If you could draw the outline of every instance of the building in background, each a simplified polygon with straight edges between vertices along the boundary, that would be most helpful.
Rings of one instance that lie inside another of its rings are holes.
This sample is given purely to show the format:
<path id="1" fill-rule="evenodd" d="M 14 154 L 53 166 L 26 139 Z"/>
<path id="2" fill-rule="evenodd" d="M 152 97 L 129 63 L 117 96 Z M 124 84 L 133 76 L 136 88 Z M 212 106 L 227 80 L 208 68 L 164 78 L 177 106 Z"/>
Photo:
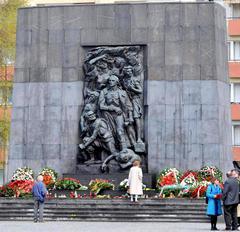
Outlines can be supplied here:
<path id="1" fill-rule="evenodd" d="M 240 0 L 225 0 L 226 7 L 227 11 L 227 15 L 228 37 L 228 48 L 229 70 L 229 75 L 231 86 L 231 98 L 232 120 L 232 132 L 233 154 L 233 159 L 240 162 Z"/>

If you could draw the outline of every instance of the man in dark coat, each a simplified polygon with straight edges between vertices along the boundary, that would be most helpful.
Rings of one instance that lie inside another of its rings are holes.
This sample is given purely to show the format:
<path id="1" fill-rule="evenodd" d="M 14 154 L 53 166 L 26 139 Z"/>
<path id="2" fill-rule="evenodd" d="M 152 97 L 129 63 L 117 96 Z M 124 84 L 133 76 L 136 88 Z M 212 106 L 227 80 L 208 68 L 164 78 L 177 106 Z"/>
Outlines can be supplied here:
<path id="1" fill-rule="evenodd" d="M 43 176 L 39 175 L 37 178 L 37 180 L 34 184 L 32 191 L 33 196 L 34 200 L 34 222 L 40 221 L 38 222 L 43 222 L 43 215 L 44 203 L 47 192 L 47 190 L 43 182 Z M 38 213 L 39 211 L 39 215 Z"/>
<path id="2" fill-rule="evenodd" d="M 237 228 L 238 224 L 237 215 L 237 208 L 239 201 L 239 184 L 237 179 L 238 177 L 238 173 L 236 170 L 232 170 L 231 173 L 230 177 L 225 181 L 224 186 L 223 195 L 224 213 L 224 217 L 226 226 L 226 230 L 238 230 Z"/>

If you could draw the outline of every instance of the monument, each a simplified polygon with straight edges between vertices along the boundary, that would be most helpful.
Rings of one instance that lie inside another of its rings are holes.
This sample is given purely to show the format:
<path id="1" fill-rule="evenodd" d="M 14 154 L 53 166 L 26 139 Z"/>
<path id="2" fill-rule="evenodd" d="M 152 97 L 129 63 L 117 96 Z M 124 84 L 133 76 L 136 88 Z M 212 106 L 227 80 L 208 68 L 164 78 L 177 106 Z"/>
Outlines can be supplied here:
<path id="1" fill-rule="evenodd" d="M 10 149 L 7 164 L 7 180 L 17 167 L 28 166 L 37 171 L 47 166 L 51 167 L 61 174 L 78 172 L 83 174 L 100 173 L 116 173 L 127 172 L 133 159 L 141 159 L 144 171 L 154 175 L 166 167 L 175 167 L 183 170 L 199 168 L 204 165 L 216 165 L 224 172 L 231 167 L 231 129 L 227 59 L 225 9 L 218 4 L 211 2 L 201 2 L 197 3 L 162 3 L 87 5 L 73 5 L 23 8 L 18 11 L 17 45 L 13 97 L 13 107 L 11 128 Z"/>

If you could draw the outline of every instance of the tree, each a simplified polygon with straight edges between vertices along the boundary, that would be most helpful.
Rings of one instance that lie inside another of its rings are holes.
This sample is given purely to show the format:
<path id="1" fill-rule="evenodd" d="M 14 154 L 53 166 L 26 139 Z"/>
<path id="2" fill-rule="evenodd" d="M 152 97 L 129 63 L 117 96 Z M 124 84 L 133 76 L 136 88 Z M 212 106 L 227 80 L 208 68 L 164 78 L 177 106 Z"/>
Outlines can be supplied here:
<path id="1" fill-rule="evenodd" d="M 16 33 L 17 9 L 26 5 L 28 1 L 24 0 L 2 0 L 4 1 L 0 1 L 0 65 L 5 65 L 9 63 L 14 61 L 15 55 Z"/>

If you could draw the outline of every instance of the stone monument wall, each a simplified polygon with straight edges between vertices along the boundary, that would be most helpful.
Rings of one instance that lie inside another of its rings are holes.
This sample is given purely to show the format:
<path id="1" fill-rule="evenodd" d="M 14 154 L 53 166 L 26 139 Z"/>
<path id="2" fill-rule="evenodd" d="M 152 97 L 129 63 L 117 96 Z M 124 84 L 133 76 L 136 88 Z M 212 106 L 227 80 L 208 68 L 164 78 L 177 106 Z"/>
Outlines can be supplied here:
<path id="1" fill-rule="evenodd" d="M 138 45 L 144 48 L 144 136 L 147 150 L 148 172 L 155 173 L 165 167 L 174 166 L 181 169 L 198 168 L 205 164 L 213 164 L 218 166 L 224 171 L 230 168 L 232 156 L 231 151 L 231 130 L 227 57 L 225 9 L 214 3 L 154 3 L 148 4 L 83 5 L 42 7 L 20 9 L 18 14 L 17 45 L 13 97 L 13 107 L 9 156 L 7 166 L 7 179 L 16 168 L 27 165 L 38 171 L 43 167 L 48 166 L 54 168 L 61 173 L 74 173 L 79 141 L 78 126 L 83 104 L 83 65 L 87 49 L 98 46 L 127 46 Z"/>

